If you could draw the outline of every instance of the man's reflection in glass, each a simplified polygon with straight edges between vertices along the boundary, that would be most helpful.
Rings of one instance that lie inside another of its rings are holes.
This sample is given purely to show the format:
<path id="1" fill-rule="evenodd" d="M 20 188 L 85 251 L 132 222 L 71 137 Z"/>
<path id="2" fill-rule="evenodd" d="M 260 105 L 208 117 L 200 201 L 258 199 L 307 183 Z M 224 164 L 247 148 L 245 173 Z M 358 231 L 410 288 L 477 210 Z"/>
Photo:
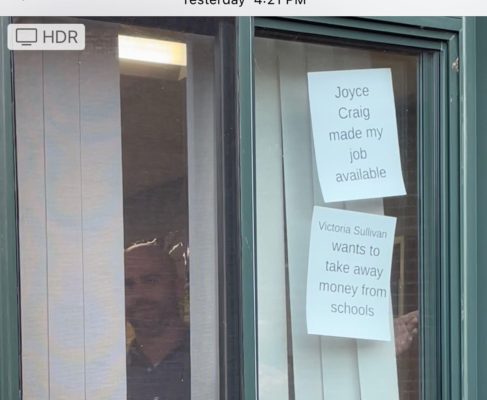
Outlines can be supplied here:
<path id="1" fill-rule="evenodd" d="M 185 285 L 185 274 L 178 271 L 178 264 L 171 255 L 171 251 L 155 239 L 148 242 L 135 244 L 125 250 L 125 272 L 127 335 L 127 387 L 129 400 L 190 400 L 190 375 L 189 330 L 183 316 Z"/>

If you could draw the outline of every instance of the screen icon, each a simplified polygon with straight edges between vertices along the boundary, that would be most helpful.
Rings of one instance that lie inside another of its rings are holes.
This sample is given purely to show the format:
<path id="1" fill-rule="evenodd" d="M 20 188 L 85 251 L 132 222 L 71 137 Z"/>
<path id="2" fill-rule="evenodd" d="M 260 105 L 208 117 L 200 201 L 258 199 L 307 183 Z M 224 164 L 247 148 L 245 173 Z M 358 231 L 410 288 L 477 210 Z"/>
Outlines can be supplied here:
<path id="1" fill-rule="evenodd" d="M 8 27 L 8 49 L 13 50 L 84 50 L 85 44 L 85 26 L 82 24 L 10 24 Z"/>
<path id="2" fill-rule="evenodd" d="M 17 28 L 15 31 L 15 41 L 23 46 L 32 46 L 32 44 L 37 42 L 37 29 L 35 28 Z"/>

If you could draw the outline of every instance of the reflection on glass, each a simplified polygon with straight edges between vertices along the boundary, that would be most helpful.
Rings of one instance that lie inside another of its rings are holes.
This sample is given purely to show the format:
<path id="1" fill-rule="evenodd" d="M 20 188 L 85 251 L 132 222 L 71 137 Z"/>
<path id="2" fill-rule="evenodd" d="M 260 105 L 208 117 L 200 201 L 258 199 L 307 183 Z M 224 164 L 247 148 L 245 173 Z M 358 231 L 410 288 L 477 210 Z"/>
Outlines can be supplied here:
<path id="1" fill-rule="evenodd" d="M 170 393 L 173 398 L 189 399 L 190 366 L 189 361 L 189 328 L 184 320 L 185 276 L 178 273 L 177 265 L 171 257 L 171 250 L 154 240 L 131 245 L 125 252 L 125 273 L 127 332 L 127 381 L 129 398 L 153 398 L 163 393 Z"/>
<path id="2" fill-rule="evenodd" d="M 127 353 L 127 395 L 129 400 L 162 399 L 190 400 L 189 275 L 188 248 L 188 205 L 186 143 L 186 44 L 137 36 L 130 33 L 119 36 L 121 100 L 124 196 L 125 280 Z"/>
<path id="3" fill-rule="evenodd" d="M 205 399 L 217 398 L 220 388 L 219 375 L 218 226 L 217 147 L 221 117 L 219 93 L 214 87 L 234 89 L 229 79 L 220 85 L 216 75 L 218 55 L 224 50 L 232 54 L 233 19 L 112 18 L 105 22 L 84 20 L 87 47 L 81 52 L 20 52 L 15 54 L 16 133 L 19 192 L 20 275 L 22 312 L 22 394 L 35 400 L 85 398 L 127 400 L 189 400 L 192 392 Z M 73 19 L 22 19 L 18 23 L 73 23 Z M 216 48 L 216 39 L 230 43 Z M 193 258 L 189 263 L 189 242 Z M 225 65 L 233 66 L 230 56 Z"/>
<path id="4" fill-rule="evenodd" d="M 419 304 L 418 257 L 417 122 L 418 54 L 413 52 L 372 50 L 356 47 L 310 44 L 303 42 L 257 37 L 255 44 L 256 96 L 257 263 L 258 298 L 259 392 L 261 400 L 282 399 L 313 400 L 379 398 L 370 392 L 378 388 L 392 397 L 398 392 L 401 400 L 417 400 L 420 395 L 420 352 L 418 337 Z M 308 335 L 306 331 L 306 271 L 309 243 L 309 226 L 314 205 L 395 216 L 397 220 L 391 278 L 391 291 L 395 340 L 381 350 L 369 351 L 372 342 Z M 407 196 L 324 204 L 317 177 L 309 111 L 307 72 L 361 69 L 367 68 L 391 68 L 401 161 Z M 384 383 L 371 385 L 375 375 Z"/>

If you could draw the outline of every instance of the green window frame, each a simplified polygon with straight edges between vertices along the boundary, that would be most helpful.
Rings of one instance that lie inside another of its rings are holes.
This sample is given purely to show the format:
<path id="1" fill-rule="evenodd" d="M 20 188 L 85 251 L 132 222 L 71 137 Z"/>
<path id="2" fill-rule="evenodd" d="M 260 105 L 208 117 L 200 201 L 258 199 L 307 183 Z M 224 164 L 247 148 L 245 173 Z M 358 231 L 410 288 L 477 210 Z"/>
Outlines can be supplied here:
<path id="1" fill-rule="evenodd" d="M 471 115 L 475 99 L 475 91 L 467 77 L 472 75 L 473 51 L 467 44 L 473 41 L 474 20 L 455 18 L 240 18 L 239 24 L 240 130 L 242 271 L 242 291 L 244 400 L 256 399 L 258 390 L 256 316 L 255 191 L 253 84 L 253 60 L 252 39 L 259 28 L 366 42 L 382 45 L 395 45 L 435 51 L 431 57 L 422 56 L 419 87 L 432 89 L 421 93 L 438 93 L 438 99 L 421 97 L 420 131 L 438 130 L 438 136 L 422 135 L 420 165 L 422 208 L 422 242 L 435 244 L 420 248 L 424 264 L 437 265 L 422 276 L 423 282 L 429 282 L 428 291 L 422 290 L 422 310 L 435 318 L 427 323 L 434 326 L 427 337 L 423 332 L 424 348 L 431 351 L 425 358 L 422 394 L 425 399 L 446 399 L 477 398 L 476 261 L 476 211 L 475 178 L 476 174 L 475 145 L 475 115 Z M 439 120 L 435 121 L 431 118 L 436 107 L 439 113 Z M 435 366 L 437 356 L 442 360 Z"/>
<path id="2" fill-rule="evenodd" d="M 17 234 L 16 187 L 14 133 L 14 112 L 12 92 L 12 73 L 10 51 L 5 47 L 1 45 L 0 50 L 0 399 L 20 399 L 19 329 L 18 279 Z M 10 18 L 0 17 L 0 43 L 7 43 L 7 28 Z"/>
<path id="3" fill-rule="evenodd" d="M 425 71 L 436 70 L 439 77 L 437 89 L 441 95 L 441 112 L 439 143 L 423 143 L 437 149 L 424 163 L 434 163 L 437 156 L 441 167 L 439 175 L 441 191 L 439 198 L 441 229 L 430 234 L 437 235 L 442 272 L 432 277 L 438 286 L 438 298 L 424 300 L 438 309 L 438 331 L 443 332 L 437 353 L 442 355 L 440 375 L 428 377 L 431 381 L 426 398 L 441 398 L 447 400 L 474 399 L 483 397 L 477 390 L 478 350 L 483 350 L 477 341 L 477 265 L 477 201 L 477 115 L 475 18 L 262 18 L 240 17 L 238 23 L 237 51 L 238 55 L 238 80 L 240 167 L 241 301 L 242 352 L 241 356 L 243 400 L 257 400 L 256 304 L 255 257 L 254 136 L 253 91 L 253 58 L 252 45 L 256 27 L 344 38 L 436 50 L 438 59 L 425 60 Z M 11 56 L 5 45 L 9 18 L 0 16 L 0 133 L 0 398 L 7 400 L 20 399 L 20 366 L 18 280 L 18 251 L 14 119 Z M 436 85 L 428 76 L 423 76 L 422 85 Z M 425 193 L 427 202 L 434 202 L 434 193 Z M 436 256 L 423 248 L 425 257 Z M 432 124 L 429 120 L 423 119 L 422 124 Z M 424 215 L 424 222 L 433 215 Z"/>

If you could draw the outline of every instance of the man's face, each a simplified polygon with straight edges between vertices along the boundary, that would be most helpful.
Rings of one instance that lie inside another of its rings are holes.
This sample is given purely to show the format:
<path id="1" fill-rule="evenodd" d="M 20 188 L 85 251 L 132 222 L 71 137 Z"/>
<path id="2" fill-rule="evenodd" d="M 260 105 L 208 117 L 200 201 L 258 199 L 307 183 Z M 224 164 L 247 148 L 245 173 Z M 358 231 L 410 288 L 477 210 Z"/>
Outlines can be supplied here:
<path id="1" fill-rule="evenodd" d="M 160 249 L 155 246 L 142 246 L 125 254 L 126 317 L 134 327 L 137 333 L 150 336 L 159 335 L 179 317 L 178 303 L 181 292 L 174 265 L 168 257 L 164 255 Z"/>

